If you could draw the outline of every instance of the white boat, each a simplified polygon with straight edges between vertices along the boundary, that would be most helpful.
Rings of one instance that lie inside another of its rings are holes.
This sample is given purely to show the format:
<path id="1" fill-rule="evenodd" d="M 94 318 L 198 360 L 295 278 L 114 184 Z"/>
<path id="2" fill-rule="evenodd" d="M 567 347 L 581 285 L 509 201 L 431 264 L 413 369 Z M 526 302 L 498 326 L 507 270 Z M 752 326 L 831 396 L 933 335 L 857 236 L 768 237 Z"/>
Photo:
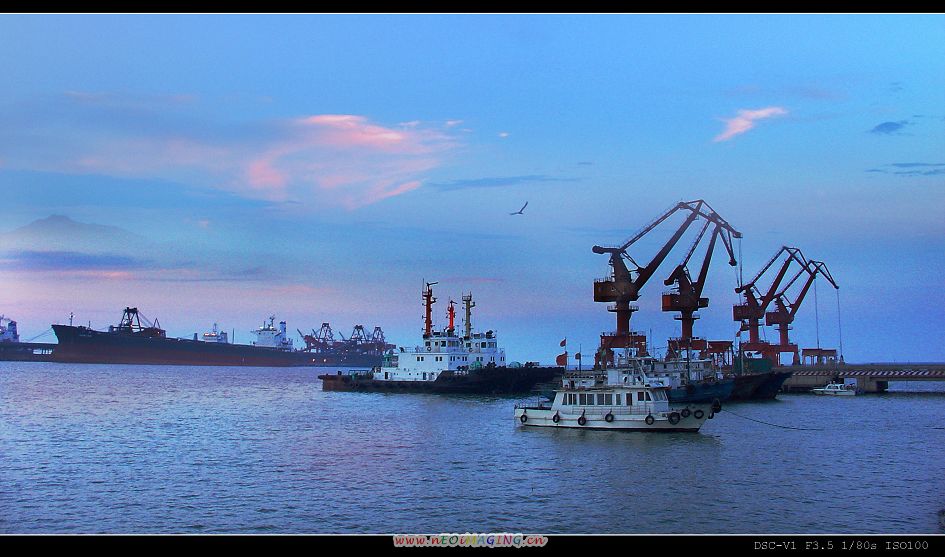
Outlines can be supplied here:
<path id="1" fill-rule="evenodd" d="M 707 403 L 670 404 L 667 394 L 670 388 L 650 380 L 644 372 L 625 368 L 568 373 L 563 376 L 561 388 L 556 390 L 553 400 L 540 402 L 535 405 L 515 405 L 515 417 L 522 426 L 556 427 L 634 431 L 696 432 L 722 408 L 718 401 L 711 404 Z"/>
<path id="2" fill-rule="evenodd" d="M 819 395 L 844 396 L 854 396 L 856 393 L 856 388 L 854 384 L 832 383 L 820 388 L 811 389 L 813 393 Z"/>

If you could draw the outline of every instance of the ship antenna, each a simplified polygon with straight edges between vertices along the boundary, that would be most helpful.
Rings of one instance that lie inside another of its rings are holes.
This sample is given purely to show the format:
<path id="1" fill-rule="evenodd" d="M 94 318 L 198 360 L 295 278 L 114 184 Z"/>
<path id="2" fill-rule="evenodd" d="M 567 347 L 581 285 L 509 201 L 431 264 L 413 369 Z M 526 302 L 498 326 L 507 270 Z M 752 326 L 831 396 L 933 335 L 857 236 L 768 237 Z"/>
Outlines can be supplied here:
<path id="1" fill-rule="evenodd" d="M 472 300 L 472 296 L 471 292 L 467 295 L 463 295 L 462 300 L 464 304 L 465 318 L 465 338 L 471 338 L 471 309 L 476 306 Z"/>
<path id="2" fill-rule="evenodd" d="M 452 299 L 451 301 L 450 299 L 448 307 L 448 320 L 449 318 L 448 332 L 452 335 L 455 328 L 454 325 L 455 315 L 455 311 L 454 307 L 455 303 Z"/>
<path id="3" fill-rule="evenodd" d="M 432 285 L 439 283 L 437 282 L 426 282 L 422 296 L 425 308 L 424 323 L 424 337 L 427 338 L 431 336 L 432 332 L 432 305 L 436 302 L 436 298 L 434 296 L 433 298 Z"/>

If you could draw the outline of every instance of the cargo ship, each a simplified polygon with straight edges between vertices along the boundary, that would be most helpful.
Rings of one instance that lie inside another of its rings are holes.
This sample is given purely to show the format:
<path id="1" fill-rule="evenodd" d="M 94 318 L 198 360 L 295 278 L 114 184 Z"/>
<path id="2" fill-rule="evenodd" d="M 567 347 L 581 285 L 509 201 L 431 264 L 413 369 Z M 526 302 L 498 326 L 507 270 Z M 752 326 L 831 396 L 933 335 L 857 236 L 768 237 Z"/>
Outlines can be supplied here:
<path id="1" fill-rule="evenodd" d="M 47 361 L 51 359 L 52 350 L 55 346 L 54 344 L 29 342 L 21 342 L 17 328 L 17 322 L 0 314 L 0 361 Z"/>
<path id="2" fill-rule="evenodd" d="M 230 343 L 225 332 L 214 330 L 203 335 L 203 339 L 198 339 L 196 332 L 192 339 L 168 338 L 157 320 L 151 323 L 139 313 L 138 308 L 126 307 L 118 326 L 109 326 L 107 331 L 94 330 L 89 326 L 51 325 L 58 339 L 52 354 L 52 361 L 70 363 L 138 364 L 211 366 L 245 366 L 278 367 L 298 366 L 359 367 L 379 364 L 384 351 L 391 346 L 385 343 L 332 343 L 298 349 L 294 349 L 292 339 L 287 338 L 285 320 L 276 327 L 274 315 L 252 332 L 257 340 L 251 345 Z"/>
<path id="3" fill-rule="evenodd" d="M 432 307 L 436 300 L 431 289 L 434 283 L 426 283 L 422 296 L 425 312 L 425 325 L 421 345 L 390 350 L 384 355 L 382 364 L 366 370 L 319 375 L 325 391 L 404 392 L 421 392 L 451 394 L 503 394 L 526 393 L 539 383 L 550 381 L 564 372 L 564 367 L 546 367 L 531 363 L 521 364 L 515 362 L 507 363 L 504 349 L 499 346 L 496 331 L 472 332 L 471 310 L 474 305 L 471 294 L 462 296 L 465 309 L 465 328 L 463 332 L 456 331 L 454 301 L 450 301 L 447 314 L 450 323 L 444 330 L 435 331 L 432 325 Z"/>

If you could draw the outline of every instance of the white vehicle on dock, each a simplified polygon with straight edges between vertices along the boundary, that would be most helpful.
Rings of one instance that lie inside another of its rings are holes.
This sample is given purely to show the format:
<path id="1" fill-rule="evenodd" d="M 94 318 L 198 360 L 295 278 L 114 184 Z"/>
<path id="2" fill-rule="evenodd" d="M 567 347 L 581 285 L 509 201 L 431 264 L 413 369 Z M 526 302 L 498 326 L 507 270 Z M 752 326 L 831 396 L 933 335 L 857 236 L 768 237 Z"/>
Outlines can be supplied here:
<path id="1" fill-rule="evenodd" d="M 515 405 L 515 417 L 522 426 L 533 426 L 636 431 L 697 432 L 708 419 L 721 410 L 720 402 L 670 405 L 667 395 L 669 388 L 660 384 L 651 384 L 645 373 L 626 369 L 610 369 L 568 373 L 563 376 L 561 388 L 557 389 L 552 401 L 542 401 L 535 405 Z"/>

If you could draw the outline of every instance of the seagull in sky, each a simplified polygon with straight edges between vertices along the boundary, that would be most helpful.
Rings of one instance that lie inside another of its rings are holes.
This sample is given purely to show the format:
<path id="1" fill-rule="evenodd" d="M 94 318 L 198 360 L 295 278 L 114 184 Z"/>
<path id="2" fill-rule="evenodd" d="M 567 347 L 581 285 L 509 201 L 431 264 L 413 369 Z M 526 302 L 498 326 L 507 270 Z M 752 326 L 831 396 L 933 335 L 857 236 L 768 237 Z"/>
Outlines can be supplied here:
<path id="1" fill-rule="evenodd" d="M 528 203 L 527 200 L 524 206 L 519 210 L 517 212 L 509 213 L 511 215 L 521 215 L 525 214 L 523 212 L 526 207 L 527 207 Z"/>

